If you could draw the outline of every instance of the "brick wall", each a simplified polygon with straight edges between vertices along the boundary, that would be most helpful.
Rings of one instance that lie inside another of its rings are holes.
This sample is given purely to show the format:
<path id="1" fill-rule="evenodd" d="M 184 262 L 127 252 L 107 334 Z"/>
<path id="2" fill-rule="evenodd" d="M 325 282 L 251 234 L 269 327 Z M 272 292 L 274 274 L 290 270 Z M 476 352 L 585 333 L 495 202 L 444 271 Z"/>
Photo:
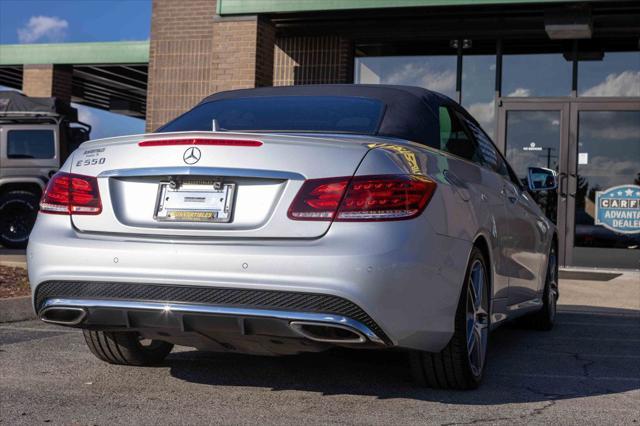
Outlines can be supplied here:
<path id="1" fill-rule="evenodd" d="M 231 18 L 215 18 L 216 0 L 153 0 L 146 127 L 148 131 L 153 130 L 192 107 L 209 94 L 225 90 L 268 85 L 272 84 L 275 30 L 268 20 L 254 16 Z"/>
<path id="2" fill-rule="evenodd" d="M 22 90 L 27 96 L 38 97 L 57 97 L 66 101 L 71 101 L 72 79 L 72 71 L 71 67 L 63 65 L 49 65 L 25 65 L 23 71 L 23 77 Z"/>
<path id="3" fill-rule="evenodd" d="M 213 20 L 216 8 L 216 0 L 154 0 L 152 6 L 152 16 L 146 125 L 148 131 L 153 130 L 190 108 L 211 92 L 211 61 Z"/>
<path id="4" fill-rule="evenodd" d="M 336 36 L 315 36 L 313 37 L 283 37 L 276 40 L 273 83 L 274 86 L 309 84 L 348 83 L 353 82 L 353 46 L 349 40 Z"/>
<path id="5" fill-rule="evenodd" d="M 260 16 L 215 17 L 216 0 L 153 0 L 146 124 L 147 130 L 153 130 L 192 107 L 208 95 L 220 91 L 260 86 L 322 83 L 352 83 L 353 46 L 350 41 L 336 36 L 276 38 L 275 28 L 268 19 Z"/>
<path id="6" fill-rule="evenodd" d="M 213 24 L 213 40 L 211 62 L 212 76 L 211 74 L 212 92 L 260 86 L 272 86 L 273 70 L 273 55 L 275 39 L 275 29 L 268 20 L 254 16 L 231 19 L 221 19 Z"/>

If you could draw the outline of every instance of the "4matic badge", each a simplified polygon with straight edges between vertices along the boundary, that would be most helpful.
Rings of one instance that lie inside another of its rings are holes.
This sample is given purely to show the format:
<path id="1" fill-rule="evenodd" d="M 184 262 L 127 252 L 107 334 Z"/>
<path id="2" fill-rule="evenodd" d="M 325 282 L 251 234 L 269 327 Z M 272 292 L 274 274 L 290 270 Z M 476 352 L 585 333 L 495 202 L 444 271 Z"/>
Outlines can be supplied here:
<path id="1" fill-rule="evenodd" d="M 184 152 L 183 157 L 184 162 L 189 165 L 192 165 L 196 163 L 200 160 L 201 156 L 201 151 L 196 147 L 190 147 Z"/>

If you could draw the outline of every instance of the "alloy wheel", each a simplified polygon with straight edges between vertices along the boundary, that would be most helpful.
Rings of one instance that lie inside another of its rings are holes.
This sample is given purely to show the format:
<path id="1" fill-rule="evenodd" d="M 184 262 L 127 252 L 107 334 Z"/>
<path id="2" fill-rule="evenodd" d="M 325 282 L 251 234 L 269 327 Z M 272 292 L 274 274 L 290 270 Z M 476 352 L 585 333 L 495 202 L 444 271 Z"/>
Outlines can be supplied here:
<path id="1" fill-rule="evenodd" d="M 470 268 L 469 280 L 467 288 L 466 321 L 467 351 L 469 362 L 472 372 L 475 376 L 480 376 L 485 362 L 487 346 L 489 317 L 488 316 L 488 304 L 486 286 L 486 274 L 484 265 L 480 260 L 476 259 Z"/>

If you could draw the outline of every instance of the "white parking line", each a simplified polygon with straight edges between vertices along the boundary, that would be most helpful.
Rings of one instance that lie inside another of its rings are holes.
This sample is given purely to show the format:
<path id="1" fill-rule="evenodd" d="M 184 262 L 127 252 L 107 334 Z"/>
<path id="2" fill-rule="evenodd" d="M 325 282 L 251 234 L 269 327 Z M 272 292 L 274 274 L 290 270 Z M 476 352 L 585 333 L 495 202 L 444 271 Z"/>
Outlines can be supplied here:
<path id="1" fill-rule="evenodd" d="M 640 318 L 637 324 L 632 324 L 608 323 L 586 322 L 574 322 L 558 321 L 557 325 L 560 326 L 566 325 L 570 325 L 590 327 L 598 326 L 599 327 L 609 327 L 620 328 L 618 327 L 627 328 L 640 328 Z"/>
<path id="2" fill-rule="evenodd" d="M 545 340 L 563 341 L 570 340 L 586 341 L 609 342 L 615 342 L 636 343 L 640 343 L 640 339 L 620 338 L 605 338 L 583 337 L 561 336 L 551 337 L 545 338 Z"/>
<path id="3" fill-rule="evenodd" d="M 515 377 L 538 378 L 563 379 L 566 380 L 583 380 L 614 381 L 636 382 L 640 383 L 640 377 L 621 377 L 599 376 L 586 376 L 566 375 L 544 374 L 531 374 L 515 373 L 511 374 L 507 373 L 508 374 L 494 374 L 494 376 L 505 377 Z"/>
<path id="4" fill-rule="evenodd" d="M 640 359 L 640 355 L 619 355 L 607 354 L 585 353 L 580 352 L 574 353 L 563 352 L 549 351 L 509 351 L 509 354 L 522 355 L 522 356 L 531 355 L 540 355 L 544 356 L 555 355 L 574 356 L 577 355 L 586 359 L 591 358 L 606 358 L 629 359 Z"/>
<path id="5" fill-rule="evenodd" d="M 82 330 L 60 329 L 54 329 L 56 330 L 49 329 L 45 329 L 25 327 L 2 326 L 0 326 L 0 330 L 6 329 L 4 330 L 21 331 L 44 332 L 51 332 L 74 333 L 80 333 L 81 331 Z"/>

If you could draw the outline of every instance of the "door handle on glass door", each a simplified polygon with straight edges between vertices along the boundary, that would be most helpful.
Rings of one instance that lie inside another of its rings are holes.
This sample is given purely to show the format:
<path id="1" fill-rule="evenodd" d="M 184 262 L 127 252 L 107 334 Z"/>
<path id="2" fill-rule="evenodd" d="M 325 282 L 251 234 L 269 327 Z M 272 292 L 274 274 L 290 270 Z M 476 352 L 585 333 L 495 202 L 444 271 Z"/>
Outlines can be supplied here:
<path id="1" fill-rule="evenodd" d="M 571 178 L 576 179 L 577 177 L 578 176 L 574 173 L 570 173 L 568 178 L 567 181 L 567 191 L 569 196 L 575 198 L 576 194 L 576 192 L 575 191 L 571 192 L 570 191 L 569 193 L 570 189 Z"/>
<path id="2" fill-rule="evenodd" d="M 564 186 L 567 182 L 567 174 L 565 173 L 560 173 L 559 176 L 559 185 L 558 183 L 559 194 L 561 198 L 565 198 L 567 197 L 567 193 Z"/>

